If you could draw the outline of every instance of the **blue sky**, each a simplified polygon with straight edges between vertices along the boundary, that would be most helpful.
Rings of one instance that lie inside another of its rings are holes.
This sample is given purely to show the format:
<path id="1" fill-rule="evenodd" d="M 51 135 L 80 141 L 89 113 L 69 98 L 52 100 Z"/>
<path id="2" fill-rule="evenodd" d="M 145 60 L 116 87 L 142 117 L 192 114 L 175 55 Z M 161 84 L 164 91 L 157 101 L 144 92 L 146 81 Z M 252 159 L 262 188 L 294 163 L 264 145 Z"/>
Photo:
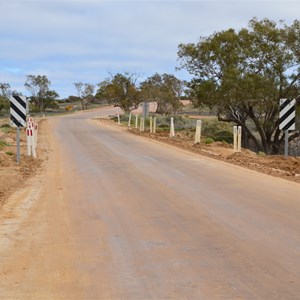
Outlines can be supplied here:
<path id="1" fill-rule="evenodd" d="M 67 0 L 63 1 L 27 0 L 0 0 L 0 82 L 8 82 L 13 89 L 28 95 L 24 85 L 27 75 L 46 75 L 52 83 L 51 87 L 63 97 L 76 93 L 73 83 L 80 81 L 96 84 L 108 77 L 108 71 L 114 73 L 127 71 L 141 73 L 141 82 L 156 72 L 161 73 L 171 73 L 181 79 L 188 79 L 192 78 L 183 70 L 179 72 L 174 69 L 180 65 L 177 59 L 178 44 L 182 43 L 197 42 L 200 36 L 206 36 L 222 29 L 246 27 L 248 22 L 252 17 L 267 18 L 277 21 L 283 19 L 288 24 L 299 17 L 300 7 L 300 1 L 223 1 L 142 1 L 75 1 Z"/>

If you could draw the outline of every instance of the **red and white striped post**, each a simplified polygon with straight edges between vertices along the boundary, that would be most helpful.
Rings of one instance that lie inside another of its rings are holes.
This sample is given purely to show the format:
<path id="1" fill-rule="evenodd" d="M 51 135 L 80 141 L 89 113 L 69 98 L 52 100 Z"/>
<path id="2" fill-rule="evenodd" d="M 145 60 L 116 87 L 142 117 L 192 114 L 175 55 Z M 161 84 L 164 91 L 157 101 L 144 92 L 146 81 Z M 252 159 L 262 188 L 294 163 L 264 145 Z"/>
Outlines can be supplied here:
<path id="1" fill-rule="evenodd" d="M 31 151 L 32 145 L 31 147 L 32 139 L 33 131 L 30 124 L 28 124 L 28 127 L 26 129 L 27 145 L 27 155 L 30 156 L 31 156 Z"/>
<path id="2" fill-rule="evenodd" d="M 28 156 L 32 156 L 35 158 L 37 157 L 36 152 L 36 140 L 35 126 L 33 123 L 29 122 L 30 118 L 28 120 L 28 124 L 26 129 L 27 143 L 27 154 Z"/>

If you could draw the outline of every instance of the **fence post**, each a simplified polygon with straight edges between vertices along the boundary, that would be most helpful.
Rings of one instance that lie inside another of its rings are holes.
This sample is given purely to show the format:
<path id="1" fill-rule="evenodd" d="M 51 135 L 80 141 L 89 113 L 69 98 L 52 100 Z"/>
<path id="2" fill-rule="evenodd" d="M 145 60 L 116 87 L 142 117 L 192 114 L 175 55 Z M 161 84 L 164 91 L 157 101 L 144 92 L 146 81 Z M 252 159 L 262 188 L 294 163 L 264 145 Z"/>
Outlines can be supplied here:
<path id="1" fill-rule="evenodd" d="M 197 120 L 196 123 L 195 141 L 194 144 L 196 144 L 200 143 L 201 139 L 201 128 L 202 122 L 201 120 Z"/>

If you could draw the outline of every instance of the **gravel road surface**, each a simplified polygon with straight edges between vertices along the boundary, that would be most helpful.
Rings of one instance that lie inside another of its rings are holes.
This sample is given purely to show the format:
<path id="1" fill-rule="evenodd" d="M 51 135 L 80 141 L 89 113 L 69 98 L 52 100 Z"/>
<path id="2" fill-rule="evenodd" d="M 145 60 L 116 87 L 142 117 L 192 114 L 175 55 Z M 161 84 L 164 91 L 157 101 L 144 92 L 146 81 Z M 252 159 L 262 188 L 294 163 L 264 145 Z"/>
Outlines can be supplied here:
<path id="1" fill-rule="evenodd" d="M 84 113 L 52 118 L 42 124 L 42 133 L 48 144 L 48 159 L 43 169 L 37 177 L 30 180 L 25 187 L 14 194 L 0 212 L 0 299 L 227 299 L 300 299 L 300 185 L 193 154 L 162 144 L 129 134 L 117 127 L 90 120 L 91 117 L 114 113 L 115 109 L 103 109 L 96 112 Z"/>

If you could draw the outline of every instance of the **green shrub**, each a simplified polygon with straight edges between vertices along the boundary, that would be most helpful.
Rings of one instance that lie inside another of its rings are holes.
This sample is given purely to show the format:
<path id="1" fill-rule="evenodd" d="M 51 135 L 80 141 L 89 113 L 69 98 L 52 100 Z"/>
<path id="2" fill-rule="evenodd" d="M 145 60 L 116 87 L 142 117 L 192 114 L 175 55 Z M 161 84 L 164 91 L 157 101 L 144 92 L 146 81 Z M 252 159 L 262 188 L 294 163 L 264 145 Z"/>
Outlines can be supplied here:
<path id="1" fill-rule="evenodd" d="M 13 154 L 13 152 L 11 151 L 6 151 L 5 153 L 10 156 L 14 155 Z"/>
<path id="2" fill-rule="evenodd" d="M 210 137 L 206 137 L 208 138 L 205 138 L 204 143 L 206 144 L 210 144 L 214 142 L 214 139 Z"/>
<path id="3" fill-rule="evenodd" d="M 6 124 L 1 125 L 0 128 L 2 132 L 7 134 L 8 133 L 12 130 L 11 129 L 10 125 L 6 123 Z"/>
<path id="4" fill-rule="evenodd" d="M 191 129 L 195 128 L 195 124 L 196 124 L 195 120 L 190 119 L 182 116 L 173 116 L 174 122 L 174 127 L 175 131 L 180 131 L 186 129 Z M 156 120 L 157 128 L 160 128 L 164 129 L 166 128 L 170 128 L 171 118 L 171 116 L 160 115 L 156 115 Z"/>
<path id="5" fill-rule="evenodd" d="M 220 131 L 216 132 L 213 136 L 213 138 L 215 141 L 219 141 L 223 142 L 223 141 L 229 144 L 232 144 L 233 142 L 233 133 L 225 130 Z"/>
<path id="6" fill-rule="evenodd" d="M 12 146 L 10 144 L 4 141 L 0 140 L 0 149 L 2 149 L 6 146 Z"/>
<path id="7" fill-rule="evenodd" d="M 256 154 L 260 156 L 265 156 L 266 154 L 264 152 L 260 151 Z"/>

